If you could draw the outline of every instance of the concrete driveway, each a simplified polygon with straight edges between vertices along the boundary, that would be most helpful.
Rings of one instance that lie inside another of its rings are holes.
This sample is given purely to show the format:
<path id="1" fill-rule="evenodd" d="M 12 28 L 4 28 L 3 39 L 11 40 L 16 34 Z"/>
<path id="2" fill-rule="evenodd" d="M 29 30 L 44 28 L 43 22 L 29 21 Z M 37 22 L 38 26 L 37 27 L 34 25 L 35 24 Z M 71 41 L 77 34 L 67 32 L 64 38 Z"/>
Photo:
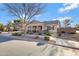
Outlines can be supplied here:
<path id="1" fill-rule="evenodd" d="M 37 42 L 31 42 L 25 41 L 15 40 L 11 40 L 13 41 L 9 41 L 1 43 L 0 44 L 0 56 L 39 56 L 48 55 L 50 53 L 47 52 L 46 54 L 45 51 L 50 51 L 50 46 L 51 48 L 50 44 L 49 46 L 45 48 L 46 44 L 41 46 L 37 46 Z"/>

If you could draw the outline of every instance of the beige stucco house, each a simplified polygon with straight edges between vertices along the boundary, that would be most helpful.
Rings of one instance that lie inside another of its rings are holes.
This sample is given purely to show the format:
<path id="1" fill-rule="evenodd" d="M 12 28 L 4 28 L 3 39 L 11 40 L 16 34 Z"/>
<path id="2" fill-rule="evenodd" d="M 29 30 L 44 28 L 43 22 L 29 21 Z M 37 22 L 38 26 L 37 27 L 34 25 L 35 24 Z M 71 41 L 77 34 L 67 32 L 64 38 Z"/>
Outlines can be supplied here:
<path id="1" fill-rule="evenodd" d="M 47 30 L 53 31 L 51 32 L 58 30 L 56 29 L 60 27 L 60 22 L 58 20 L 52 21 L 46 21 L 42 22 L 35 20 L 34 20 L 30 23 L 32 24 L 29 24 L 26 28 L 27 32 L 28 30 L 31 31 L 39 32 Z"/>

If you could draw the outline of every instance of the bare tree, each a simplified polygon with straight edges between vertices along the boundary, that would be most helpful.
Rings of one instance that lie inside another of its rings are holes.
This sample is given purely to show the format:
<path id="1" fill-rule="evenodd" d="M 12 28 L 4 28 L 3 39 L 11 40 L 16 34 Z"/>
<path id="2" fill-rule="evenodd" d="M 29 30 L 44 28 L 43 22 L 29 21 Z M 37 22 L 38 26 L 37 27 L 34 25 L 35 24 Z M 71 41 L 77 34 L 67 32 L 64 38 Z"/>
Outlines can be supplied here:
<path id="1" fill-rule="evenodd" d="M 79 29 L 79 24 L 76 24 L 75 27 L 78 31 Z"/>
<path id="2" fill-rule="evenodd" d="M 11 3 L 7 4 L 4 4 L 5 6 L 6 11 L 7 10 L 9 14 L 17 17 L 24 20 L 26 23 L 25 27 L 24 34 L 26 33 L 26 27 L 30 22 L 33 17 L 44 12 L 45 11 L 43 11 L 45 6 L 47 6 L 45 4 L 33 3 Z"/>
<path id="3" fill-rule="evenodd" d="M 63 21 L 64 25 L 64 27 L 70 27 L 72 22 L 70 19 L 67 19 Z"/>

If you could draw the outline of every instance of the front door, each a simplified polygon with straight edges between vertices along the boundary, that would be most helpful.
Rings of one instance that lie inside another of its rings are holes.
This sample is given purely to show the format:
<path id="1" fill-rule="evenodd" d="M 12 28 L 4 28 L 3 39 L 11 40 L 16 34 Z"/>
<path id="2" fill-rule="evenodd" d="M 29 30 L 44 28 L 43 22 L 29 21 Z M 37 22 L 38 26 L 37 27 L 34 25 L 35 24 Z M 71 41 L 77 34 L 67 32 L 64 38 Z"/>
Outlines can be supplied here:
<path id="1" fill-rule="evenodd" d="M 33 26 L 33 32 L 36 32 L 37 26 Z"/>
<path id="2" fill-rule="evenodd" d="M 38 26 L 38 31 L 42 31 L 42 26 Z"/>

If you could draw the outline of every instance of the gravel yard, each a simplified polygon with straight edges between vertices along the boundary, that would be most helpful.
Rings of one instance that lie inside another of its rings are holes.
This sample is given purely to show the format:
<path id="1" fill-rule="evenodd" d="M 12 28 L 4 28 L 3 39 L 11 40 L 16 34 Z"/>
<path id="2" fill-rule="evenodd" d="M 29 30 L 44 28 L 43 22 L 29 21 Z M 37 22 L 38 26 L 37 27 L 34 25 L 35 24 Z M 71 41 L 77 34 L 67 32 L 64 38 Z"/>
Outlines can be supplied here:
<path id="1" fill-rule="evenodd" d="M 65 39 L 59 38 L 55 38 L 53 37 L 56 41 L 54 45 L 52 42 L 49 44 L 46 43 L 45 41 L 41 40 L 32 38 L 33 37 L 35 36 L 33 34 L 31 37 L 28 35 L 25 37 L 14 36 L 12 37 L 6 34 L 5 35 L 3 34 L 1 35 L 0 36 L 0 56 L 79 56 L 79 41 L 78 41 L 75 39 L 74 39 L 76 36 L 76 38 L 79 37 L 79 35 L 77 34 L 75 35 L 74 33 L 73 36 L 71 35 L 70 34 L 69 38 L 72 37 L 74 37 L 73 39 L 74 40 L 69 39 L 67 39 L 68 35 Z M 43 45 L 36 45 L 41 42 L 45 42 Z M 41 39 L 44 37 L 42 36 L 40 36 Z M 12 39 L 15 38 L 17 39 Z"/>

